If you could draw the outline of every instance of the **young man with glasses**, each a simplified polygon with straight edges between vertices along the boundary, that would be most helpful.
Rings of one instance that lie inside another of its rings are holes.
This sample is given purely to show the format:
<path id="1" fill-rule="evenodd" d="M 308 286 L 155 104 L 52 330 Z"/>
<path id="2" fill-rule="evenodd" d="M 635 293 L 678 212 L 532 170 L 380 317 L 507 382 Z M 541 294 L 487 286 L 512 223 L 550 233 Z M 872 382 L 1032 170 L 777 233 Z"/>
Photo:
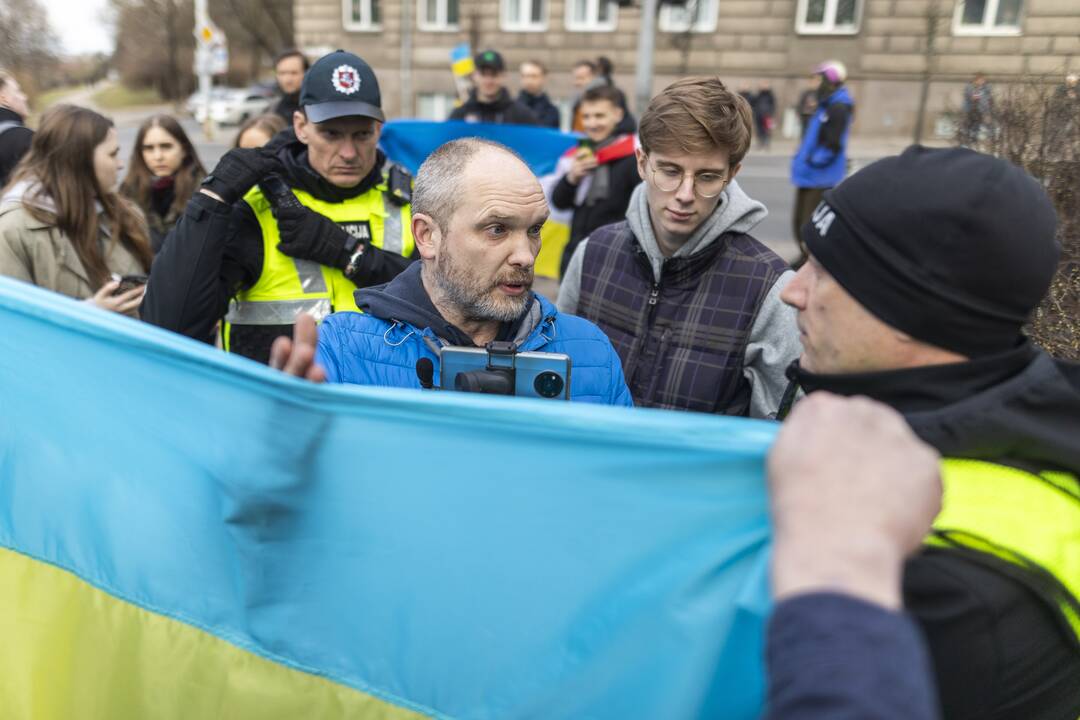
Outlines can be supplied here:
<path id="1" fill-rule="evenodd" d="M 578 245 L 565 274 L 558 298 L 559 310 L 580 315 L 601 326 L 619 353 L 635 405 L 754 417 L 774 417 L 786 385 L 785 370 L 802 352 L 794 313 L 780 301 L 780 292 L 793 275 L 785 262 L 748 234 L 767 214 L 764 205 L 748 197 L 734 180 L 753 137 L 750 105 L 716 78 L 688 78 L 674 83 L 653 99 L 641 120 L 637 167 L 644 182 L 634 191 L 624 221 L 599 228 Z"/>

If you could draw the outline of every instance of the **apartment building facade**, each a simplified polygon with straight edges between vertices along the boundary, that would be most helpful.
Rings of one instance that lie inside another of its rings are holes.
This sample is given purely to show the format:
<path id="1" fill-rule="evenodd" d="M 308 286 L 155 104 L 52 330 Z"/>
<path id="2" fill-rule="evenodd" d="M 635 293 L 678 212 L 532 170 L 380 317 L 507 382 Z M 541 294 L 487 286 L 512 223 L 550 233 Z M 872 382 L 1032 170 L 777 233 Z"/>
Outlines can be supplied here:
<path id="1" fill-rule="evenodd" d="M 681 6 L 662 5 L 656 24 L 653 91 L 689 74 L 717 74 L 734 87 L 770 82 L 782 109 L 793 105 L 815 64 L 826 59 L 840 59 L 848 68 L 850 85 L 858 103 L 856 133 L 867 136 L 910 136 L 915 128 L 921 92 L 929 90 L 924 129 L 928 136 L 946 131 L 942 120 L 959 108 L 963 86 L 975 72 L 984 72 L 994 85 L 1034 76 L 1060 83 L 1066 72 L 1080 72 L 1080 0 L 688 0 Z M 632 97 L 641 17 L 640 6 L 621 6 L 612 0 L 295 0 L 294 13 L 298 44 L 314 55 L 340 47 L 357 53 L 373 65 L 380 80 L 386 109 L 391 116 L 443 119 L 453 105 L 456 89 L 449 64 L 452 47 L 466 41 L 475 49 L 495 48 L 504 54 L 510 68 L 511 86 L 516 86 L 515 67 L 527 59 L 537 59 L 549 67 L 549 93 L 566 107 L 574 96 L 569 71 L 576 60 L 604 55 L 615 63 L 617 84 Z"/>

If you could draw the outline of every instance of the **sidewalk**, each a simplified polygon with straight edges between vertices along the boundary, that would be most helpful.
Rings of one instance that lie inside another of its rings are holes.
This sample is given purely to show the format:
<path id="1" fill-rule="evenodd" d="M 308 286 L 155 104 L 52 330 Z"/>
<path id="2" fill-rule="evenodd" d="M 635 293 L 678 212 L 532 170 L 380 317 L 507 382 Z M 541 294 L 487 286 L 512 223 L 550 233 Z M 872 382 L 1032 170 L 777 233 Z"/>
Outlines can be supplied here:
<path id="1" fill-rule="evenodd" d="M 849 141 L 848 155 L 857 165 L 886 156 L 898 154 L 913 143 L 909 136 L 895 137 L 866 137 L 852 136 Z M 755 140 L 751 153 L 756 155 L 790 157 L 794 155 L 798 147 L 798 140 L 794 138 L 774 138 L 768 149 L 761 149 Z M 950 141 L 932 137 L 923 139 L 923 144 L 932 147 L 946 147 L 951 145 Z"/>

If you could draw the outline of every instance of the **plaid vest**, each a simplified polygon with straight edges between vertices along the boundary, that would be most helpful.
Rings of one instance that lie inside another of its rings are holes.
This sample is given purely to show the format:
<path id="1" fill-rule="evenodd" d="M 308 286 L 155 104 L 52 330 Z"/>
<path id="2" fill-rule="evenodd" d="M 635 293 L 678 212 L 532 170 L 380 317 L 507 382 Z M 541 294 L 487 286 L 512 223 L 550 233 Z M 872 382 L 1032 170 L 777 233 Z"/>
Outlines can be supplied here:
<path id="1" fill-rule="evenodd" d="M 610 339 L 620 357 L 635 405 L 741 416 L 748 414 L 751 386 L 743 376 L 743 363 L 750 332 L 763 300 L 782 273 L 789 269 L 786 263 L 756 239 L 741 233 L 725 233 L 709 246 L 691 256 L 665 259 L 659 282 L 655 282 L 649 259 L 625 221 L 595 230 L 588 239 L 583 264 L 578 314 L 599 326 Z"/>

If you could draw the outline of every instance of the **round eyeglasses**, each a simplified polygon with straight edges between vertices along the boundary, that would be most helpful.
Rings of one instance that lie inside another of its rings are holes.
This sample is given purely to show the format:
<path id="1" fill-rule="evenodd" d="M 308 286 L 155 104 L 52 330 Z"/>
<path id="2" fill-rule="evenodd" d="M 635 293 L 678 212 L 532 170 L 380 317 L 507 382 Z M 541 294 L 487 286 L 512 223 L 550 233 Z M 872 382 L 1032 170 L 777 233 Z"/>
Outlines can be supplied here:
<path id="1" fill-rule="evenodd" d="M 681 186 L 685 178 L 689 176 L 695 193 L 703 198 L 711 198 L 720 194 L 723 190 L 727 181 L 726 175 L 712 172 L 703 172 L 696 175 L 684 171 L 677 166 L 666 165 L 661 167 L 655 166 L 650 159 L 648 164 L 654 185 L 663 192 L 674 192 Z"/>

